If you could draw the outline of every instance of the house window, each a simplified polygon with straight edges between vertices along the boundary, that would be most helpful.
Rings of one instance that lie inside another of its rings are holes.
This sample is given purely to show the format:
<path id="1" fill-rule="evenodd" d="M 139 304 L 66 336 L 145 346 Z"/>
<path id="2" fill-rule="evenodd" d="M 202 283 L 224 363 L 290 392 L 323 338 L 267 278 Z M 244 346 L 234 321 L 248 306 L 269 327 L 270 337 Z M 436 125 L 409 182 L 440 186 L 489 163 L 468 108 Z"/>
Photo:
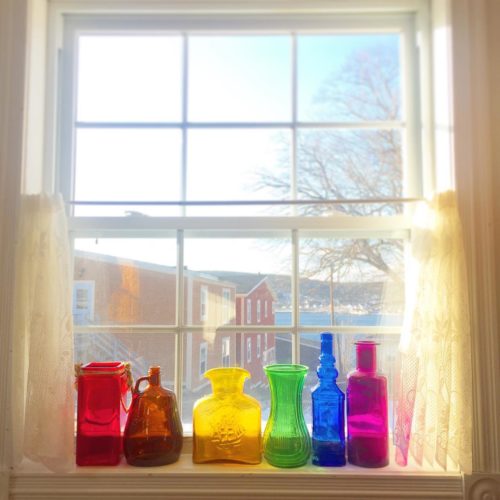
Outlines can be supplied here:
<path id="1" fill-rule="evenodd" d="M 259 333 L 257 337 L 257 341 L 256 354 L 257 358 L 260 358 L 261 356 L 261 336 Z"/>
<path id="2" fill-rule="evenodd" d="M 412 12 L 370 15 L 339 16 L 288 13 L 285 17 L 236 13 L 221 20 L 216 15 L 138 17 L 76 14 L 66 17 L 61 55 L 60 120 L 58 124 L 58 187 L 68 204 L 70 228 L 77 252 L 92 252 L 96 263 L 126 260 L 134 265 L 115 267 L 109 278 L 110 286 L 94 297 L 96 314 L 93 320 L 95 330 L 125 326 L 139 339 L 146 323 L 169 338 L 176 362 L 190 366 L 200 345 L 200 373 L 207 369 L 207 344 L 199 343 L 206 334 L 198 325 L 216 319 L 226 324 L 231 316 L 231 291 L 245 298 L 265 276 L 272 276 L 273 300 L 264 302 L 264 317 L 275 314 L 275 325 L 262 324 L 262 303 L 258 301 L 252 334 L 272 333 L 283 346 L 295 345 L 293 362 L 300 362 L 301 345 L 313 346 L 318 334 L 329 328 L 338 334 L 338 366 L 342 376 L 351 368 L 352 326 L 369 327 L 370 337 L 377 337 L 383 345 L 382 356 L 396 353 L 404 306 L 405 247 L 410 227 L 405 198 L 421 198 L 424 172 L 421 109 L 426 111 L 429 103 L 421 102 L 417 75 L 421 72 Z M 186 371 L 179 365 L 174 389 L 187 400 L 194 397 L 183 381 Z M 250 297 L 237 312 L 241 323 L 253 324 Z M 222 300 L 209 300 L 209 291 L 222 290 Z M 75 320 L 75 332 L 87 333 L 80 322 Z M 251 340 L 247 337 L 247 363 L 251 360 Z M 76 302 L 85 311 L 85 291 Z M 182 419 L 190 422 L 189 408 Z"/>
<path id="3" fill-rule="evenodd" d="M 224 324 L 226 324 L 230 322 L 231 318 L 231 293 L 230 289 L 226 288 L 223 288 L 222 293 L 222 319 Z"/>
<path id="4" fill-rule="evenodd" d="M 222 366 L 225 367 L 229 367 L 230 365 L 230 337 L 224 337 L 222 340 Z"/>
<path id="5" fill-rule="evenodd" d="M 200 288 L 200 321 L 205 322 L 208 320 L 208 287 L 204 285 L 203 284 Z"/>
<path id="6" fill-rule="evenodd" d="M 264 351 L 267 351 L 268 347 L 268 335 L 266 332 L 264 335 Z"/>
<path id="7" fill-rule="evenodd" d="M 73 281 L 73 318 L 74 324 L 82 325 L 94 323 L 95 286 L 95 281 Z"/>
<path id="8" fill-rule="evenodd" d="M 199 351 L 199 375 L 200 379 L 202 379 L 204 375 L 204 374 L 207 370 L 208 347 L 208 344 L 205 342 L 204 342 L 200 344 Z"/>
<path id="9" fill-rule="evenodd" d="M 246 344 L 246 359 L 247 363 L 251 363 L 252 361 L 252 341 L 251 337 L 247 337 Z"/>

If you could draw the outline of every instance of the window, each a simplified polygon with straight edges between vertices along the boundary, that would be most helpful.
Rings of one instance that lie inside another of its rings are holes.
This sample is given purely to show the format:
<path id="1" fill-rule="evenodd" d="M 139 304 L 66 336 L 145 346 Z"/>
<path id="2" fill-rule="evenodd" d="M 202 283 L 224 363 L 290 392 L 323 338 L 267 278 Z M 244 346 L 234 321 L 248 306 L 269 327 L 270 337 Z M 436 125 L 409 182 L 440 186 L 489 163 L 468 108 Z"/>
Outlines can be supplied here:
<path id="1" fill-rule="evenodd" d="M 321 331 L 333 331 L 341 380 L 353 365 L 353 339 L 375 337 L 381 341 L 379 366 L 391 373 L 404 307 L 404 248 L 410 232 L 405 199 L 422 196 L 422 176 L 420 98 L 415 80 L 419 70 L 413 14 L 400 12 L 385 16 L 337 15 L 229 16 L 222 25 L 207 17 L 176 16 L 141 18 L 140 31 L 129 16 L 69 16 L 65 22 L 59 151 L 59 187 L 70 206 L 70 229 L 75 242 L 75 258 L 80 255 L 85 265 L 75 269 L 75 280 L 96 279 L 95 312 L 75 321 L 76 334 L 90 323 L 116 337 L 125 327 L 138 338 L 145 338 L 144 324 L 148 326 L 148 353 L 174 352 L 176 361 L 185 365 L 176 371 L 175 390 L 182 404 L 182 419 L 190 422 L 190 408 L 202 389 L 196 378 L 196 353 L 199 348 L 199 376 L 219 359 L 205 339 L 222 337 L 222 363 L 230 363 L 230 345 L 238 346 L 235 361 L 251 363 L 251 335 L 257 335 L 257 357 L 262 357 L 261 336 L 264 332 L 264 352 L 270 342 L 275 362 L 299 362 L 316 367 Z M 257 300 L 254 326 L 250 293 L 265 277 L 274 298 Z M 267 412 L 270 402 L 261 394 L 255 394 Z M 262 300 L 264 319 L 274 314 L 274 324 L 262 324 Z M 242 324 L 252 325 L 251 334 L 242 333 Z M 169 347 L 159 350 L 159 339 Z"/>
<path id="2" fill-rule="evenodd" d="M 252 341 L 251 337 L 247 337 L 246 344 L 246 359 L 247 363 L 251 363 L 252 361 Z"/>
<path id="3" fill-rule="evenodd" d="M 75 324 L 89 324 L 94 322 L 94 301 L 95 283 L 92 281 L 74 281 L 73 290 L 73 320 Z"/>
<path id="4" fill-rule="evenodd" d="M 208 345 L 207 344 L 208 343 L 204 342 L 200 344 L 199 351 L 199 378 L 202 379 L 204 375 L 204 374 L 207 370 L 208 347 Z"/>
<path id="5" fill-rule="evenodd" d="M 206 286 L 201 286 L 200 289 L 200 321 L 204 322 L 207 321 L 208 317 L 208 287 Z"/>
<path id="6" fill-rule="evenodd" d="M 231 293 L 230 289 L 226 288 L 223 288 L 222 305 L 223 323 L 228 323 L 230 322 L 232 317 L 231 310 Z"/>
<path id="7" fill-rule="evenodd" d="M 246 304 L 246 310 L 247 324 L 251 324 L 252 320 L 252 303 L 251 299 L 247 299 Z"/>
<path id="8" fill-rule="evenodd" d="M 225 367 L 229 367 L 231 363 L 230 362 L 230 338 L 225 336 L 222 340 L 222 366 Z"/>

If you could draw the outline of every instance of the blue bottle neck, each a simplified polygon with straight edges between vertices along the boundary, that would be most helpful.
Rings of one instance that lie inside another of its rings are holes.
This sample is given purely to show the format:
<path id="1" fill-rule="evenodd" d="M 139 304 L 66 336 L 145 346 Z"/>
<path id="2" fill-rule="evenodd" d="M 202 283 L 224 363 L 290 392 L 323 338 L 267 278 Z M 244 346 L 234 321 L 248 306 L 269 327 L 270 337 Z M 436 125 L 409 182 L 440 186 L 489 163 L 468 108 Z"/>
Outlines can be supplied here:
<path id="1" fill-rule="evenodd" d="M 333 355 L 332 334 L 321 334 L 321 353 L 319 357 L 320 364 L 317 369 L 317 374 L 320 385 L 336 385 L 336 380 L 338 376 L 338 371 L 335 366 L 336 359 Z"/>

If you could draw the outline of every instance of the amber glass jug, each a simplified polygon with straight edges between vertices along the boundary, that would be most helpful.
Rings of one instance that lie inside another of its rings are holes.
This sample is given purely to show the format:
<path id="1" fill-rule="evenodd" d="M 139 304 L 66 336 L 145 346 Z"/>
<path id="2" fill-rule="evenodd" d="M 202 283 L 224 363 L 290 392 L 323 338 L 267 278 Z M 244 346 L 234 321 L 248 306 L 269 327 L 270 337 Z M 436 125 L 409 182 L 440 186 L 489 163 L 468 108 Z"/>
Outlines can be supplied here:
<path id="1" fill-rule="evenodd" d="M 124 433 L 124 453 L 128 463 L 135 466 L 158 466 L 172 463 L 178 460 L 182 447 L 183 434 L 175 394 L 171 391 L 161 387 L 160 367 L 151 367 L 147 377 L 142 377 L 137 380 L 133 393 L 132 401 Z M 148 381 L 148 385 L 144 391 L 140 391 L 139 387 L 142 381 Z"/>
<path id="2" fill-rule="evenodd" d="M 210 380 L 212 384 L 213 394 L 204 397 L 195 402 L 193 413 L 193 462 L 198 463 L 219 461 L 257 464 L 261 462 L 261 407 L 257 400 L 243 393 L 244 380 L 250 376 L 249 372 L 241 368 L 215 368 L 207 371 L 204 376 Z"/>

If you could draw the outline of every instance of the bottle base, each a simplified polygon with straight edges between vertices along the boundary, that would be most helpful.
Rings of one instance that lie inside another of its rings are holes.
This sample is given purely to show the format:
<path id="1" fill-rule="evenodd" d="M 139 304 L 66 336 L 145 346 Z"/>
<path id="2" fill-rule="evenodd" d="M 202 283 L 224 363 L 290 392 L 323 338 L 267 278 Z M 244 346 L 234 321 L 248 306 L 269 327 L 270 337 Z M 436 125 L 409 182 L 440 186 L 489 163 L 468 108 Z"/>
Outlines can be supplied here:
<path id="1" fill-rule="evenodd" d="M 167 465 L 177 462 L 180 456 L 170 456 L 168 457 L 154 457 L 132 458 L 126 458 L 128 464 L 132 466 L 139 467 L 153 467 Z"/>
<path id="2" fill-rule="evenodd" d="M 389 465 L 388 440 L 386 436 L 376 437 L 356 436 L 350 438 L 348 442 L 348 463 L 361 467 L 368 468 L 380 468 Z"/>
<path id="3" fill-rule="evenodd" d="M 312 464 L 316 466 L 335 467 L 346 466 L 345 446 L 338 442 L 324 441 L 313 439 L 312 441 L 313 447 Z"/>

